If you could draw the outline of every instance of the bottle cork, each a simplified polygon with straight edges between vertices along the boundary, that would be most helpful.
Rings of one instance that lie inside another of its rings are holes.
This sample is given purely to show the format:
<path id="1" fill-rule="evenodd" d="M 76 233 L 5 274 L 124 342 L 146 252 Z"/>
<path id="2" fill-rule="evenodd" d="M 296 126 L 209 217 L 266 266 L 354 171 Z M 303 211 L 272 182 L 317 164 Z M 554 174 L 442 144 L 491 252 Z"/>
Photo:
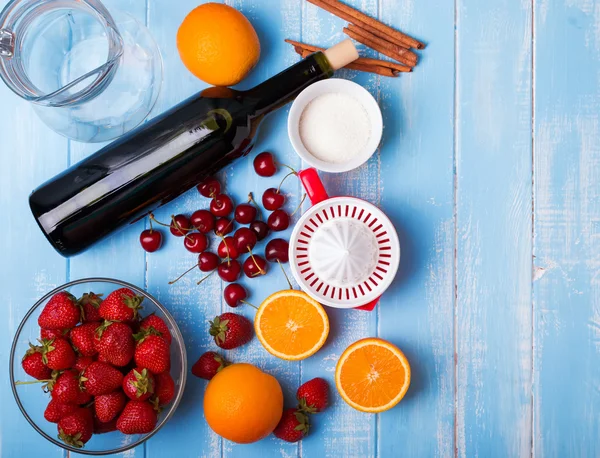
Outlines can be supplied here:
<path id="1" fill-rule="evenodd" d="M 345 66 L 359 58 L 359 54 L 355 46 L 350 39 L 346 39 L 326 50 L 325 49 L 324 53 L 331 66 L 334 71 Z"/>

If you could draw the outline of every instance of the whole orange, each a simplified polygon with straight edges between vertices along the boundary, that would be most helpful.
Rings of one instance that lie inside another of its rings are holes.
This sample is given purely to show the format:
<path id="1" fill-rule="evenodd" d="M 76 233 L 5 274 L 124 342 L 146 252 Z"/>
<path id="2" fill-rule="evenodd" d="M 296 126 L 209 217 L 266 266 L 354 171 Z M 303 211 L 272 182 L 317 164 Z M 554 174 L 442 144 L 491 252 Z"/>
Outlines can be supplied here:
<path id="1" fill-rule="evenodd" d="M 186 67 L 196 76 L 207 83 L 217 86 L 229 86 L 239 83 L 256 64 L 260 56 L 260 43 L 255 30 L 247 18 L 240 12 L 234 8 L 224 4 L 216 3 L 207 3 L 197 7 L 189 13 L 182 23 L 177 34 L 177 45 L 181 59 Z"/>
<path id="2" fill-rule="evenodd" d="M 207 423 L 220 436 L 237 443 L 250 443 L 255 442 L 269 435 L 275 428 L 281 419 L 283 408 L 283 394 L 279 382 L 272 376 L 263 372 L 251 364 L 240 363 L 228 366 L 218 372 L 208 384 L 204 398 L 204 412 Z"/>

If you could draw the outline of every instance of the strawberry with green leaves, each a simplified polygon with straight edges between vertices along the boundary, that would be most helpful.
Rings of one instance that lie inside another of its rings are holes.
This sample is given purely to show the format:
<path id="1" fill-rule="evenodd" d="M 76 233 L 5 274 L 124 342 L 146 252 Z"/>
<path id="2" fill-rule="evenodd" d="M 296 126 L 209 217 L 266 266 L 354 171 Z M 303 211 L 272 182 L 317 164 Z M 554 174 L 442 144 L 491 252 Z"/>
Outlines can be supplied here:
<path id="1" fill-rule="evenodd" d="M 23 358 L 21 364 L 26 374 L 38 380 L 48 380 L 51 376 L 52 370 L 43 362 L 42 347 L 33 345 L 30 343 L 29 348 Z"/>
<path id="2" fill-rule="evenodd" d="M 157 414 L 153 406 L 147 401 L 129 400 L 120 416 L 117 421 L 117 429 L 125 434 L 146 434 L 150 432 L 155 428 L 157 421 Z"/>
<path id="3" fill-rule="evenodd" d="M 93 431 L 93 417 L 91 411 L 86 408 L 78 408 L 75 412 L 61 419 L 58 423 L 59 440 L 60 439 L 67 444 L 80 449 L 91 438 Z"/>
<path id="4" fill-rule="evenodd" d="M 79 306 L 81 310 L 81 323 L 93 322 L 97 322 L 102 321 L 102 317 L 100 316 L 99 309 L 101 302 L 101 294 L 99 295 L 92 292 L 88 293 L 84 293 L 81 298 L 77 301 Z"/>
<path id="5" fill-rule="evenodd" d="M 119 322 L 106 321 L 96 329 L 94 343 L 96 349 L 103 360 L 115 366 L 124 367 L 132 360 L 135 349 L 135 343 L 132 330 L 127 324 Z"/>
<path id="6" fill-rule="evenodd" d="M 95 414 L 100 423 L 107 423 L 117 418 L 123 409 L 127 401 L 127 399 L 124 393 L 120 391 L 115 391 L 110 393 L 101 395 L 95 397 L 94 403 Z"/>
<path id="7" fill-rule="evenodd" d="M 75 363 L 76 357 L 75 353 L 71 345 L 67 340 L 60 338 L 54 339 L 42 339 L 41 342 L 42 346 L 41 350 L 42 356 L 42 360 L 51 370 L 63 370 L 72 368 Z"/>
<path id="8" fill-rule="evenodd" d="M 329 385 L 324 379 L 317 377 L 306 382 L 299 387 L 296 394 L 297 399 L 299 402 L 299 409 L 310 414 L 321 412 L 328 406 L 328 401 Z"/>
<path id="9" fill-rule="evenodd" d="M 123 391 L 130 399 L 143 401 L 151 397 L 155 390 L 155 376 L 145 368 L 138 368 L 133 369 L 126 374 L 123 380 Z"/>
<path id="10" fill-rule="evenodd" d="M 80 320 L 80 309 L 74 296 L 64 290 L 52 296 L 44 307 L 38 319 L 38 325 L 43 329 L 59 329 L 64 330 L 72 328 L 78 324 Z"/>
<path id="11" fill-rule="evenodd" d="M 80 378 L 82 385 L 86 392 L 93 396 L 97 396 L 115 391 L 121 387 L 123 379 L 123 374 L 117 369 L 107 363 L 96 361 L 89 365 L 85 370 Z"/>
<path id="12" fill-rule="evenodd" d="M 229 364 L 224 358 L 214 351 L 208 351 L 201 355 L 200 357 L 192 367 L 191 372 L 197 377 L 210 380 L 221 370 Z"/>
<path id="13" fill-rule="evenodd" d="M 172 337 L 168 327 L 162 318 L 159 317 L 154 314 L 150 314 L 141 321 L 140 326 L 140 330 L 148 330 L 152 332 L 152 329 L 158 333 L 162 337 L 166 340 L 169 345 L 170 345 L 172 341 Z"/>
<path id="14" fill-rule="evenodd" d="M 248 319 L 241 315 L 234 313 L 228 312 L 220 315 L 210 322 L 209 334 L 214 337 L 216 345 L 224 349 L 234 349 L 247 343 L 253 338 L 253 325 Z"/>
<path id="15" fill-rule="evenodd" d="M 73 345 L 82 356 L 94 356 L 97 352 L 94 341 L 96 329 L 100 326 L 100 322 L 87 322 L 72 329 L 70 333 L 70 339 Z"/>
<path id="16" fill-rule="evenodd" d="M 135 350 L 134 359 L 137 366 L 142 368 L 146 368 L 155 375 L 166 371 L 170 368 L 170 349 L 169 345 L 162 337 L 152 334 L 148 334 L 147 331 L 140 331 L 136 336 L 137 344 Z"/>
<path id="17" fill-rule="evenodd" d="M 273 432 L 274 435 L 280 439 L 289 442 L 296 442 L 302 439 L 308 434 L 310 427 L 308 416 L 303 412 L 294 408 L 291 408 L 284 410 L 281 420 Z"/>
<path id="18" fill-rule="evenodd" d="M 138 311 L 142 308 L 141 304 L 143 300 L 143 296 L 138 296 L 130 288 L 120 288 L 109 294 L 101 303 L 99 309 L 100 316 L 104 319 L 110 321 L 132 322 L 138 320 Z"/>
<path id="19" fill-rule="evenodd" d="M 78 400 L 80 402 L 81 391 L 79 377 L 76 371 L 69 370 L 62 373 L 56 377 L 56 380 L 49 383 L 48 388 L 51 392 L 52 398 L 63 403 L 74 404 L 78 404 Z"/>

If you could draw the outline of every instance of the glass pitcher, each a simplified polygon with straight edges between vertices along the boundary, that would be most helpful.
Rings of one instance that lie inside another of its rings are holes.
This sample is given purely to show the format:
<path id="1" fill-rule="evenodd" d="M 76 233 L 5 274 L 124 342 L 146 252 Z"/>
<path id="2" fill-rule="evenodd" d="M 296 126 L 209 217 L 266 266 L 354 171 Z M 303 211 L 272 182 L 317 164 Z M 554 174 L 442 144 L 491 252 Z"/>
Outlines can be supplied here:
<path id="1" fill-rule="evenodd" d="M 14 93 L 33 104 L 37 114 L 51 129 L 71 139 L 87 142 L 100 142 L 115 138 L 132 129 L 144 120 L 156 102 L 162 80 L 162 62 L 158 48 L 148 29 L 128 14 L 115 10 L 110 13 L 99 0 L 11 0 L 0 14 L 0 77 Z"/>

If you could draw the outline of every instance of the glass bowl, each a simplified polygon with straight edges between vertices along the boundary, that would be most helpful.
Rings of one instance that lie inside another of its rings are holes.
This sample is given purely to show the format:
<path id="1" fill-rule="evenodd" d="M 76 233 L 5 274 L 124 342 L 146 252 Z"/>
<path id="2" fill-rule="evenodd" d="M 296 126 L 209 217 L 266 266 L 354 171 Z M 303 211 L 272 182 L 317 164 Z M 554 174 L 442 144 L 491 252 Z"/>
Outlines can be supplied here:
<path id="1" fill-rule="evenodd" d="M 21 411 L 32 427 L 49 441 L 67 450 L 88 455 L 105 455 L 122 452 L 137 446 L 155 434 L 173 415 L 183 395 L 187 371 L 186 351 L 182 335 L 175 321 L 167 309 L 148 293 L 130 284 L 118 280 L 103 278 L 89 278 L 70 282 L 51 291 L 35 303 L 24 318 L 18 328 L 12 345 L 10 359 L 10 378 L 12 390 L 16 401 Z M 175 396 L 169 405 L 165 406 L 153 431 L 147 434 L 125 435 L 117 431 L 101 434 L 96 434 L 81 448 L 75 448 L 58 440 L 57 425 L 46 421 L 43 415 L 50 398 L 50 394 L 44 393 L 40 384 L 15 385 L 16 381 L 33 380 L 22 370 L 21 359 L 29 347 L 29 342 L 35 343 L 41 334 L 37 321 L 38 317 L 46 303 L 54 294 L 66 290 L 78 298 L 84 293 L 92 291 L 105 297 L 111 292 L 122 287 L 131 288 L 137 295 L 144 296 L 141 313 L 144 316 L 154 313 L 165 321 L 172 335 L 171 354 L 171 368 L 170 373 L 175 383 Z"/>

